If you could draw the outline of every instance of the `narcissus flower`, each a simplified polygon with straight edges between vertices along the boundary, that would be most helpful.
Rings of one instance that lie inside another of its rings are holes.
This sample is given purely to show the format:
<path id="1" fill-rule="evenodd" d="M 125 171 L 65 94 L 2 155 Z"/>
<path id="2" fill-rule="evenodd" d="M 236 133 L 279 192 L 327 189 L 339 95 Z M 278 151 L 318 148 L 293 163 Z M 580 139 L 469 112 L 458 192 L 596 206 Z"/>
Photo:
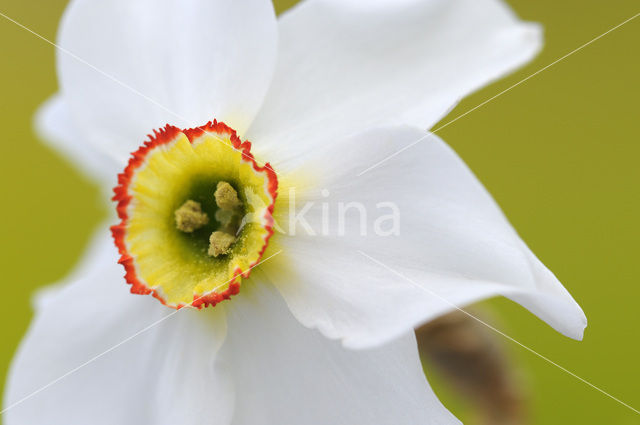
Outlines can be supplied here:
<path id="1" fill-rule="evenodd" d="M 61 89 L 38 113 L 39 132 L 106 188 L 114 187 L 118 218 L 112 228 L 117 250 L 105 229 L 99 233 L 81 264 L 67 281 L 41 293 L 36 300 L 36 316 L 11 368 L 5 400 L 6 424 L 416 424 L 457 423 L 431 391 L 421 370 L 413 328 L 458 306 L 501 294 L 523 305 L 565 335 L 579 339 L 587 320 L 566 290 L 522 242 L 481 184 L 446 144 L 425 131 L 442 118 L 460 98 L 529 60 L 541 46 L 540 28 L 518 20 L 499 0 L 306 0 L 277 19 L 268 0 L 73 0 L 65 13 L 59 34 L 58 71 Z M 372 214 L 383 205 L 393 206 L 392 230 L 385 221 L 363 222 L 363 212 Z M 396 152 L 422 138 L 413 148 Z"/>

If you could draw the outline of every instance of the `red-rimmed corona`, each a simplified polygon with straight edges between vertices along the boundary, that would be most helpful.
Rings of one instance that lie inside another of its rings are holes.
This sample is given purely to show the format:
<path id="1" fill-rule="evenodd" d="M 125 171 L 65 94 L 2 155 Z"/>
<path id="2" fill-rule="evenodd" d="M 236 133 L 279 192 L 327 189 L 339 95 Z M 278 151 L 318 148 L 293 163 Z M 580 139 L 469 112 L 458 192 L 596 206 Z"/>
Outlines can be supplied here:
<path id="1" fill-rule="evenodd" d="M 261 167 L 250 152 L 251 142 L 240 140 L 235 131 L 223 123 L 215 120 L 201 127 L 182 129 L 168 125 L 149 136 L 149 140 L 133 153 L 123 173 L 118 175 L 118 184 L 114 189 L 120 223 L 111 228 L 125 273 L 125 279 L 131 286 L 131 293 L 151 294 L 164 304 L 173 308 L 213 306 L 239 292 L 242 278 L 247 278 L 264 253 L 273 233 L 273 210 L 277 194 L 278 182 L 276 174 L 268 163 Z"/>

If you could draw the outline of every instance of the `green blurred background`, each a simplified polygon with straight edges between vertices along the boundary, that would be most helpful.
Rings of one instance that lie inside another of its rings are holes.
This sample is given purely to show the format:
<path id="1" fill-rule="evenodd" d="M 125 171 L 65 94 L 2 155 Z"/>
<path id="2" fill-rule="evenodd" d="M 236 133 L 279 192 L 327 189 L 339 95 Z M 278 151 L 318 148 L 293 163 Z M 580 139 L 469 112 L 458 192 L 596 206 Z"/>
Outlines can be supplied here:
<path id="1" fill-rule="evenodd" d="M 640 374 L 638 246 L 640 239 L 640 152 L 638 103 L 640 67 L 640 17 L 463 118 L 438 133 L 455 148 L 487 186 L 533 251 L 553 270 L 584 309 L 590 322 L 583 343 L 563 338 L 525 310 L 503 299 L 484 303 L 497 314 L 496 327 L 634 407 L 640 408 Z M 64 277 L 84 250 L 92 230 L 105 214 L 97 187 L 82 177 L 65 159 L 39 142 L 32 131 L 32 115 L 38 105 L 56 90 L 53 47 L 0 16 L 1 63 L 0 72 L 0 127 L 3 131 L 0 153 L 2 267 L 0 379 L 4 381 L 10 360 L 32 317 L 30 298 L 35 289 Z M 522 19 L 541 22 L 547 31 L 544 51 L 529 66 L 464 100 L 443 122 L 450 120 L 639 12 L 638 0 L 508 0 Z M 522 372 L 522 381 L 529 388 L 531 424 L 640 424 L 639 415 L 511 342 L 504 345 Z M 4 0 L 0 11 L 53 41 L 66 0 Z M 468 407 L 436 381 L 436 389 L 447 406 L 462 419 L 469 418 Z M 276 1 L 279 11 L 296 1 Z"/>

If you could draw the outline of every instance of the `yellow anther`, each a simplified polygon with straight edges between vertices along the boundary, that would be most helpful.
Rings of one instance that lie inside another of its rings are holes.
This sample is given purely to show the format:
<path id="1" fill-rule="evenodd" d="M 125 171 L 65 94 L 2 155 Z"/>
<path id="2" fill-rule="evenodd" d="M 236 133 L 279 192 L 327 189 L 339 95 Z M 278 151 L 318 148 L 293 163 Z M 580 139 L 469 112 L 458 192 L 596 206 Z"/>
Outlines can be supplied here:
<path id="1" fill-rule="evenodd" d="M 208 224 L 209 218 L 207 214 L 202 211 L 201 204 L 192 200 L 187 200 L 183 205 L 174 212 L 176 223 L 176 227 L 180 230 L 184 232 L 190 233 Z"/>
<path id="2" fill-rule="evenodd" d="M 231 211 L 235 210 L 243 204 L 239 199 L 236 190 L 228 183 L 224 181 L 217 182 L 216 190 L 214 194 L 216 203 L 218 207 L 224 210 Z"/>
<path id="3" fill-rule="evenodd" d="M 236 239 L 234 235 L 220 231 L 216 231 L 211 234 L 210 239 L 210 243 L 208 253 L 211 256 L 217 257 L 217 256 L 228 253 L 232 244 L 234 243 Z"/>

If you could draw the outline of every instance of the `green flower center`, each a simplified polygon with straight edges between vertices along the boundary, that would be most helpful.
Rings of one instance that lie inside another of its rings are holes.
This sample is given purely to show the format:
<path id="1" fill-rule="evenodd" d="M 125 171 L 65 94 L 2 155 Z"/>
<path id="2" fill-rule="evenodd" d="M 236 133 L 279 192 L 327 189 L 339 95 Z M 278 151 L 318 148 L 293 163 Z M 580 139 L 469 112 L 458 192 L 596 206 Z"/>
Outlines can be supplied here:
<path id="1" fill-rule="evenodd" d="M 218 181 L 215 187 L 215 192 L 209 184 L 197 184 L 187 200 L 174 212 L 175 225 L 178 230 L 183 233 L 187 240 L 201 252 L 205 250 L 209 256 L 217 257 L 229 253 L 242 229 L 241 227 L 242 219 L 246 212 L 244 204 L 239 198 L 237 190 L 229 183 L 225 181 Z"/>

